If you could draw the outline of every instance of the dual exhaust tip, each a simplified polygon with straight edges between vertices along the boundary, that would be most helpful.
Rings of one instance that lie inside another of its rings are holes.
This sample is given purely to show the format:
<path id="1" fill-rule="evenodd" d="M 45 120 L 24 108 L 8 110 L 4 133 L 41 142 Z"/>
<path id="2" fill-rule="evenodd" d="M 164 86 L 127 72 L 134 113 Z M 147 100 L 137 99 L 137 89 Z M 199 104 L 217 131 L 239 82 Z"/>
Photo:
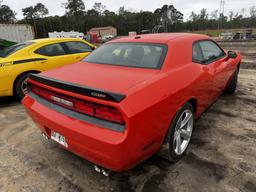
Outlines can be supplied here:
<path id="1" fill-rule="evenodd" d="M 111 170 L 108 170 L 104 168 L 100 167 L 96 165 L 94 165 L 94 170 L 99 173 L 100 173 L 105 176 L 108 177 L 109 177 L 109 176 L 111 172 Z"/>
<path id="2" fill-rule="evenodd" d="M 111 170 L 108 170 L 97 165 L 94 165 L 94 170 L 99 173 L 100 173 L 105 176 L 108 177 L 109 177 L 109 176 L 111 172 Z M 46 138 L 44 139 L 49 140 L 49 137 L 44 133 L 42 133 L 43 138 Z"/>
<path id="3" fill-rule="evenodd" d="M 44 139 L 49 140 L 49 137 L 44 133 L 42 133 L 43 138 L 46 138 Z"/>

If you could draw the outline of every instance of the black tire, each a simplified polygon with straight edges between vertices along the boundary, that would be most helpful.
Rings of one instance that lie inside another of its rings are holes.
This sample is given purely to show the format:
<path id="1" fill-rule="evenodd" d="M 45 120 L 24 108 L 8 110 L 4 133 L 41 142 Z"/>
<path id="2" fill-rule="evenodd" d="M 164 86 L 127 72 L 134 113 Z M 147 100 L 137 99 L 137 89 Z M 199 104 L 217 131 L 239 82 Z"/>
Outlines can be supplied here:
<path id="1" fill-rule="evenodd" d="M 22 100 L 21 99 L 25 96 L 25 94 L 22 87 L 23 87 L 24 84 L 23 84 L 26 80 L 28 78 L 28 74 L 30 73 L 25 73 L 21 75 L 16 79 L 14 86 L 15 96 L 19 98 L 18 99 Z"/>
<path id="2" fill-rule="evenodd" d="M 187 150 L 189 146 L 190 140 L 192 136 L 195 123 L 194 109 L 193 108 L 191 104 L 187 102 L 177 111 L 175 116 L 171 124 L 167 133 L 165 141 L 159 153 L 160 156 L 167 160 L 171 162 L 176 162 L 180 160 L 186 153 Z M 177 125 L 178 122 L 181 117 L 181 115 L 183 115 L 185 111 L 190 111 L 192 116 L 191 117 L 190 124 L 192 121 L 192 130 L 190 136 L 190 138 L 186 147 L 182 153 L 180 154 L 178 154 L 175 152 L 176 146 L 174 139 Z"/>
<path id="3" fill-rule="evenodd" d="M 225 93 L 228 94 L 234 94 L 235 90 L 236 90 L 237 84 L 238 79 L 239 69 L 237 68 L 233 75 L 231 80 L 225 90 Z"/>

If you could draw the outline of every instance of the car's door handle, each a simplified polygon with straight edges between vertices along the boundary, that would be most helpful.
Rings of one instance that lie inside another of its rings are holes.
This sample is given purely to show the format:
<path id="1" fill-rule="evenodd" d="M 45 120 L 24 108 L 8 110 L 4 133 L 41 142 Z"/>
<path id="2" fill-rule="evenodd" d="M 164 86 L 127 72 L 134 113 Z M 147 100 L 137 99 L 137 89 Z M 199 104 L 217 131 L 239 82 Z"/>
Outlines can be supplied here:
<path id="1" fill-rule="evenodd" d="M 81 59 L 81 57 L 79 56 L 77 57 L 75 58 L 77 59 Z"/>
<path id="2" fill-rule="evenodd" d="M 39 63 L 43 64 L 47 62 L 46 61 L 42 61 Z"/>

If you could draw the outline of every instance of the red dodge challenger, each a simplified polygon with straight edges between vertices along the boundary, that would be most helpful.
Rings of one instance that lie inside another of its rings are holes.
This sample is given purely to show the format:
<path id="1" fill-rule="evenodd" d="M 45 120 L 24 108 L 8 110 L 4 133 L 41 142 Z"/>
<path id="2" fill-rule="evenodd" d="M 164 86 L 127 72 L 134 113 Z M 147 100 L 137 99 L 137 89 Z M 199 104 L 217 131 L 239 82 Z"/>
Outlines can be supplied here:
<path id="1" fill-rule="evenodd" d="M 171 33 L 169 34 L 157 34 L 141 35 L 133 37 L 127 37 L 111 41 L 101 46 L 80 62 L 38 74 L 30 74 L 28 82 L 29 93 L 23 98 L 23 103 L 29 114 L 41 130 L 44 136 L 55 141 L 68 150 L 106 169 L 117 171 L 123 171 L 128 170 L 157 152 L 172 162 L 177 161 L 183 157 L 189 145 L 195 125 L 195 121 L 223 92 L 234 93 L 236 87 L 241 57 L 239 53 L 232 51 L 225 52 L 215 41 L 204 35 L 180 33 Z"/>

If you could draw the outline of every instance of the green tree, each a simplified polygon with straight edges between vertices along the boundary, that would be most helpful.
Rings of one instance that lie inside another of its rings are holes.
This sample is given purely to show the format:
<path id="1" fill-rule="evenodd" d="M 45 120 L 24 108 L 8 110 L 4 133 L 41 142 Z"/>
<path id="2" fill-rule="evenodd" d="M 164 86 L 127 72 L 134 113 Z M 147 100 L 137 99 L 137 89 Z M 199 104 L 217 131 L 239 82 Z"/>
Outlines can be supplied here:
<path id="1" fill-rule="evenodd" d="M 16 15 L 14 11 L 12 11 L 10 7 L 6 5 L 1 5 L 1 1 L 0 3 L 0 23 L 12 23 L 16 21 L 15 15 Z"/>
<path id="2" fill-rule="evenodd" d="M 69 15 L 75 15 L 73 16 L 81 15 L 83 14 L 85 9 L 85 5 L 83 1 L 84 0 L 68 0 L 68 2 L 64 4 L 66 10 L 66 14 Z"/>
<path id="3" fill-rule="evenodd" d="M 200 20 L 208 20 L 208 14 L 206 9 L 202 9 L 200 12 L 199 17 Z"/>
<path id="4" fill-rule="evenodd" d="M 83 1 L 84 0 L 68 0 L 67 3 L 64 3 L 64 8 L 65 6 L 66 13 L 64 18 L 66 27 L 67 28 L 78 31 L 83 31 L 84 27 L 85 6 L 85 5 Z"/>
<path id="5" fill-rule="evenodd" d="M 26 19 L 33 19 L 35 16 L 34 10 L 33 6 L 30 6 L 22 9 L 23 15 Z"/>
<path id="6" fill-rule="evenodd" d="M 218 10 L 215 10 L 211 12 L 211 16 L 210 14 L 211 19 L 216 20 L 218 20 Z"/>
<path id="7" fill-rule="evenodd" d="M 124 6 L 123 6 L 119 8 L 118 13 L 120 15 L 124 15 L 126 11 L 125 10 Z"/>
<path id="8" fill-rule="evenodd" d="M 49 12 L 47 8 L 41 3 L 39 3 L 34 6 L 30 6 L 22 9 L 23 15 L 25 18 L 27 23 L 30 23 L 32 21 L 34 26 L 35 32 L 36 37 L 38 34 L 38 30 L 36 21 L 37 19 L 41 19 L 43 24 L 43 36 L 46 36 L 46 30 L 44 24 L 44 17 L 49 14 Z"/>
<path id="9" fill-rule="evenodd" d="M 99 16 L 99 14 L 95 9 L 91 9 L 87 11 L 87 15 L 90 16 L 95 16 L 93 17 Z"/>
<path id="10" fill-rule="evenodd" d="M 105 26 L 112 26 L 116 27 L 119 35 L 128 35 L 128 31 L 135 31 L 140 32 L 143 30 L 152 30 L 155 26 L 164 25 L 167 31 L 189 31 L 211 29 L 218 29 L 218 25 L 219 21 L 223 22 L 222 27 L 227 29 L 232 28 L 244 28 L 248 27 L 252 28 L 256 26 L 255 8 L 250 8 L 250 15 L 247 16 L 243 15 L 241 11 L 237 13 L 233 12 L 230 14 L 225 15 L 220 15 L 220 20 L 217 10 L 214 11 L 208 14 L 206 9 L 203 9 L 198 12 L 192 12 L 188 21 L 183 22 L 183 14 L 172 5 L 165 5 L 157 9 L 153 12 L 147 11 L 140 11 L 138 12 L 131 9 L 125 9 L 125 7 L 120 7 L 117 13 L 107 10 L 105 10 L 105 6 L 98 2 L 91 10 L 84 11 L 84 5 L 82 0 L 66 0 L 66 13 L 62 16 L 47 16 L 47 12 L 42 5 L 28 7 L 23 9 L 23 13 L 25 18 L 18 23 L 25 23 L 26 21 L 32 25 L 35 20 L 36 24 L 36 29 L 37 37 L 44 37 L 47 31 L 68 31 L 73 30 L 81 32 L 85 32 L 94 27 Z"/>
<path id="11" fill-rule="evenodd" d="M 48 15 L 49 13 L 48 9 L 41 3 L 37 3 L 34 8 L 34 10 L 36 14 L 36 16 L 42 20 L 43 34 L 44 38 L 45 37 L 47 36 L 47 32 L 46 31 L 44 17 Z"/>
<path id="12" fill-rule="evenodd" d="M 103 16 L 110 17 L 115 17 L 115 12 L 109 11 L 110 10 L 106 10 L 103 12 Z"/>
<path id="13" fill-rule="evenodd" d="M 154 13 L 147 11 L 141 11 L 141 12 L 137 14 L 137 18 L 138 18 L 137 20 L 139 24 L 139 31 L 146 30 L 152 30 L 154 28 L 155 22 L 155 17 Z"/>
<path id="14" fill-rule="evenodd" d="M 250 6 L 250 17 L 255 18 L 256 16 L 256 6 L 252 6 L 251 8 Z"/>
<path id="15" fill-rule="evenodd" d="M 198 27 L 197 22 L 199 19 L 199 15 L 198 15 L 193 11 L 192 11 L 189 17 L 188 26 L 189 26 L 189 30 L 195 31 L 193 30 L 198 30 Z"/>
<path id="16" fill-rule="evenodd" d="M 175 24 L 183 21 L 183 14 L 179 11 L 172 5 L 165 5 L 161 7 L 163 8 L 156 9 L 154 13 L 157 17 L 159 25 L 160 23 L 164 25 L 166 29 L 166 31 L 171 31 L 175 29 Z"/>
<path id="17" fill-rule="evenodd" d="M 99 15 L 102 16 L 104 11 L 106 10 L 106 6 L 99 2 L 100 3 L 96 3 L 93 5 L 93 9 L 97 12 L 98 12 Z"/>
<path id="18" fill-rule="evenodd" d="M 96 3 L 93 5 L 93 9 L 96 13 L 97 11 L 98 20 L 99 24 L 97 25 L 102 26 L 103 24 L 103 14 L 106 9 L 106 6 L 99 2 L 100 3 Z"/>
<path id="19" fill-rule="evenodd" d="M 49 12 L 47 8 L 41 3 L 39 3 L 34 6 L 34 11 L 36 15 L 37 16 L 42 18 L 49 14 Z"/>
<path id="20" fill-rule="evenodd" d="M 37 37 L 37 31 L 36 20 L 35 22 L 36 15 L 35 10 L 33 6 L 30 6 L 22 9 L 23 15 L 25 17 L 26 23 L 31 23 L 31 21 L 32 21 L 34 28 L 35 34 Z"/>
<path id="21" fill-rule="evenodd" d="M 229 13 L 229 20 L 232 21 L 234 17 L 234 13 L 235 12 L 231 11 Z"/>
<path id="22" fill-rule="evenodd" d="M 201 9 L 199 16 L 198 23 L 199 26 L 201 30 L 204 30 L 208 28 L 208 24 L 209 24 L 208 22 L 209 16 L 206 9 Z"/>
<path id="23" fill-rule="evenodd" d="M 190 17 L 189 18 L 192 22 L 196 22 L 199 18 L 199 16 L 193 11 L 192 10 Z"/>

